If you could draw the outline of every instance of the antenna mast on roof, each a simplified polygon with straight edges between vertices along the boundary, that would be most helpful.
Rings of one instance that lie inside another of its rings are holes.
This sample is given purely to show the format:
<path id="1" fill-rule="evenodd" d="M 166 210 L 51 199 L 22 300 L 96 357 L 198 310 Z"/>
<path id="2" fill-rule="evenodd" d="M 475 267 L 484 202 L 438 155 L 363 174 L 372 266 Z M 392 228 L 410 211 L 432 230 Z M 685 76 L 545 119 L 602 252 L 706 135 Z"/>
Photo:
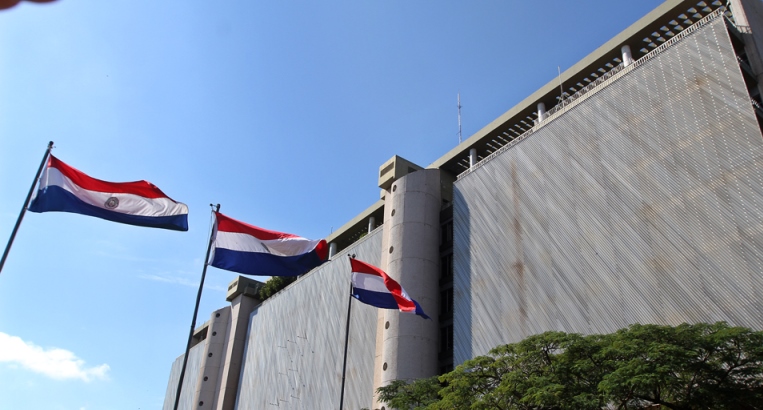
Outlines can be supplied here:
<path id="1" fill-rule="evenodd" d="M 563 107 L 564 99 L 564 93 L 562 81 L 561 77 L 561 73 L 560 66 L 558 66 L 558 75 L 560 87 L 560 103 Z"/>
<path id="2" fill-rule="evenodd" d="M 462 141 L 462 134 L 461 115 L 461 114 L 460 93 L 459 91 L 457 99 L 458 103 L 457 105 L 458 107 L 458 121 L 459 131 L 458 129 L 459 145 Z"/>

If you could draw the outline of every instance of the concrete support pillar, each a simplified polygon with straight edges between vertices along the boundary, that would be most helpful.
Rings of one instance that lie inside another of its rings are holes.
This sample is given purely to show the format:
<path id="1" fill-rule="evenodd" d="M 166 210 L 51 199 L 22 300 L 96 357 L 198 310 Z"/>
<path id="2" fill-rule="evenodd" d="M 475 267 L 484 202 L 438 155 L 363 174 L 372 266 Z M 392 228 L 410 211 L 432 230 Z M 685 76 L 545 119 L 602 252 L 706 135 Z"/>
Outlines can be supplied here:
<path id="1" fill-rule="evenodd" d="M 336 243 L 333 242 L 329 244 L 329 259 L 331 259 L 337 252 L 337 247 Z"/>
<path id="2" fill-rule="evenodd" d="M 368 233 L 372 232 L 375 229 L 376 223 L 375 217 L 371 216 L 370 218 L 369 216 L 368 227 Z"/>
<path id="3" fill-rule="evenodd" d="M 743 0 L 729 0 L 728 5 L 732 13 L 735 24 L 739 26 L 750 26 L 745 9 L 743 5 Z"/>
<path id="4" fill-rule="evenodd" d="M 224 352 L 230 323 L 230 307 L 225 307 L 212 313 L 207 330 L 206 338 L 203 342 L 205 345 L 204 351 L 199 371 L 199 376 L 194 394 L 193 409 L 198 409 L 215 408 L 217 398 L 219 391 L 219 380 L 223 365 Z"/>
<path id="5" fill-rule="evenodd" d="M 745 44 L 744 48 L 757 81 L 758 85 L 758 90 L 763 96 L 763 2 L 756 0 L 729 0 L 728 4 L 731 10 L 735 22 L 737 26 L 743 26 L 742 36 Z M 745 27 L 749 28 L 749 32 L 745 32 Z"/>
<path id="6" fill-rule="evenodd" d="M 224 354 L 224 364 L 221 373 L 216 405 L 215 410 L 233 410 L 235 405 L 243 360 L 243 355 L 247 340 L 247 334 L 250 314 L 261 301 L 251 296 L 241 294 L 231 300 L 230 315 L 230 324 Z"/>
<path id="7" fill-rule="evenodd" d="M 621 48 L 622 59 L 624 66 L 628 66 L 632 64 L 634 61 L 631 51 L 630 47 L 627 45 L 623 45 Z"/>
<path id="8" fill-rule="evenodd" d="M 415 315 L 402 313 L 396 310 L 380 309 L 377 325 L 377 353 L 374 372 L 374 390 L 398 379 L 410 380 L 434 376 L 438 373 L 439 253 L 439 217 L 441 201 L 440 170 L 426 169 L 409 174 L 395 181 L 387 192 L 383 233 L 381 268 L 402 285 L 409 295 L 419 303 L 432 320 L 425 320 Z M 381 408 L 382 404 L 374 397 L 373 409 Z"/>
<path id="9" fill-rule="evenodd" d="M 476 148 L 471 148 L 469 152 L 469 157 L 470 169 L 474 167 L 476 165 L 477 161 L 477 152 Z"/>
<path id="10" fill-rule="evenodd" d="M 537 104 L 537 113 L 538 117 L 537 119 L 537 123 L 539 123 L 545 119 L 546 117 L 546 108 L 544 103 L 541 102 Z"/>

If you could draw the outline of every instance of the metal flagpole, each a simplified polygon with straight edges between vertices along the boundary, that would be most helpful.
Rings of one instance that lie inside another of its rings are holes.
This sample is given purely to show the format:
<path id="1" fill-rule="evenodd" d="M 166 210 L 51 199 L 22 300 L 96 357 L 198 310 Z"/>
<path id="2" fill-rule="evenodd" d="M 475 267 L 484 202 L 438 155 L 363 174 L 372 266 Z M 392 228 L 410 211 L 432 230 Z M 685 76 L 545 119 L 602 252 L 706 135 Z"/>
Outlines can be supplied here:
<path id="1" fill-rule="evenodd" d="M 54 143 L 53 141 L 50 141 L 44 155 L 37 172 L 24 203 L 16 223 L 12 231 L 10 238 L 0 261 L 0 273 L 1 273 L 5 262 L 18 230 L 23 219 L 35 187 L 47 160 Z"/>
<path id="2" fill-rule="evenodd" d="M 346 334 L 344 350 L 343 368 L 341 388 L 340 405 L 339 410 L 343 410 L 344 389 L 345 383 L 346 369 L 347 355 L 349 336 L 350 319 L 352 300 L 353 299 L 352 295 L 353 285 L 351 280 L 350 285 L 350 293 L 349 297 L 347 318 L 346 327 Z"/>
<path id="3" fill-rule="evenodd" d="M 178 409 L 181 392 L 182 384 L 190 350 L 196 321 L 204 282 L 210 254 L 215 232 L 214 227 L 210 233 L 210 237 L 204 261 L 204 265 L 197 295 L 192 321 L 182 366 L 177 388 L 174 406 L 174 410 Z M 215 205 L 209 204 L 215 208 L 214 212 L 219 212 L 220 204 Z"/>

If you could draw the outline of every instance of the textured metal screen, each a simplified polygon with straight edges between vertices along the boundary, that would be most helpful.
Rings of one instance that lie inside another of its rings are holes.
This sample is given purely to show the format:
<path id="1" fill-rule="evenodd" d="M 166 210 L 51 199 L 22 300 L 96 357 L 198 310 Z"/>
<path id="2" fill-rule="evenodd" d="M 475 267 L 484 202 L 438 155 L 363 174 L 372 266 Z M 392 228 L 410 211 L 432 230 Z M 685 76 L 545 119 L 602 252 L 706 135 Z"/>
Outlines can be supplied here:
<path id="1" fill-rule="evenodd" d="M 182 387 L 180 401 L 178 407 L 179 410 L 189 410 L 193 408 L 193 403 L 195 391 L 198 380 L 200 365 L 203 357 L 204 349 L 204 343 L 199 343 L 190 350 Z M 177 387 L 184 355 L 180 355 L 173 363 L 163 405 L 163 410 L 173 410 L 175 399 L 177 392 Z"/>
<path id="2" fill-rule="evenodd" d="M 378 266 L 381 256 L 382 229 L 378 228 L 363 239 L 335 256 L 332 260 L 263 303 L 250 317 L 250 325 L 237 403 L 237 410 L 280 409 L 334 409 L 339 407 L 346 320 L 351 272 L 347 254 L 356 254 L 357 258 Z M 373 387 L 373 374 L 376 333 L 377 309 L 353 300 L 345 392 L 345 409 L 358 409 L 371 406 Z"/>
<path id="3" fill-rule="evenodd" d="M 763 329 L 763 146 L 763 141 L 723 19 L 717 19 L 536 130 L 533 135 L 456 182 L 454 192 L 454 363 L 487 353 L 491 348 L 549 330 L 585 333 L 606 333 L 633 323 L 725 322 Z"/>

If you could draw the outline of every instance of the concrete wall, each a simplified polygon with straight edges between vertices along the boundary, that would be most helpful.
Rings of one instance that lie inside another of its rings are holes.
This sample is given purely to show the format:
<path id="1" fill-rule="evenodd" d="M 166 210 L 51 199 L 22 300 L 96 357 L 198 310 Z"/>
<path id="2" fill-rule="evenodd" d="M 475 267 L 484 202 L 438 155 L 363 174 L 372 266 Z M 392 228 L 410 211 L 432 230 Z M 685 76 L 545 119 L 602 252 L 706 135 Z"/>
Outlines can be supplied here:
<path id="1" fill-rule="evenodd" d="M 611 332 L 632 323 L 727 322 L 763 330 L 763 140 L 722 18 L 717 20 L 626 74 L 563 114 L 548 121 L 530 137 L 458 181 L 454 190 L 454 359 L 456 363 L 488 352 L 491 348 L 549 330 L 585 333 Z"/>
<path id="2" fill-rule="evenodd" d="M 361 240 L 336 255 L 333 259 L 264 302 L 251 314 L 248 337 L 236 406 L 237 410 L 249 410 L 275 408 L 283 409 L 335 409 L 339 407 L 347 309 L 349 300 L 351 271 L 347 254 L 356 254 L 357 258 L 377 266 L 380 262 L 381 233 L 383 229 L 379 228 Z M 371 406 L 377 314 L 377 309 L 353 300 L 344 405 L 346 409 L 358 409 Z"/>

